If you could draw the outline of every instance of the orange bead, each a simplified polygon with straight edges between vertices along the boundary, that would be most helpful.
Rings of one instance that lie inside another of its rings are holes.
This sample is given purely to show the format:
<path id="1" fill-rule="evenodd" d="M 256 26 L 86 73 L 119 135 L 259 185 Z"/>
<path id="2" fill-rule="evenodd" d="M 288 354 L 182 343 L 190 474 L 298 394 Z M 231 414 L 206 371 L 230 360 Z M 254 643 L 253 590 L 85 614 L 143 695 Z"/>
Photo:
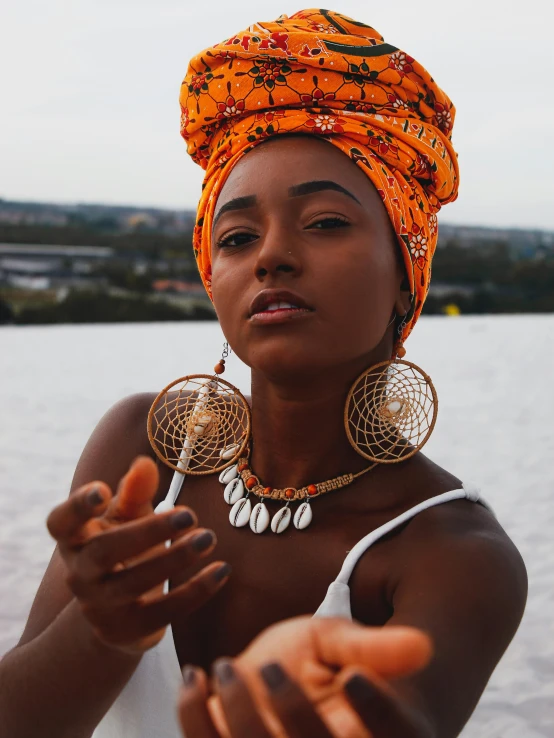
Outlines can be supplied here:
<path id="1" fill-rule="evenodd" d="M 252 476 L 247 479 L 245 484 L 246 488 L 250 490 L 258 484 L 258 479 L 254 476 Z"/>
<path id="2" fill-rule="evenodd" d="M 291 499 L 293 498 L 295 494 L 295 490 L 291 488 L 289 488 L 285 490 L 285 495 L 287 499 Z"/>
<path id="3" fill-rule="evenodd" d="M 312 484 L 310 484 L 307 488 L 307 490 L 308 494 L 312 496 L 317 494 L 317 489 L 316 485 Z"/>
<path id="4" fill-rule="evenodd" d="M 219 361 L 214 368 L 214 373 L 219 375 L 225 372 L 225 364 L 223 360 Z"/>
<path id="5" fill-rule="evenodd" d="M 270 496 L 272 492 L 273 491 L 271 487 L 266 487 L 265 489 L 264 487 L 263 494 L 265 496 Z"/>
<path id="6" fill-rule="evenodd" d="M 404 345 L 400 345 L 397 350 L 397 357 L 401 359 L 405 357 L 406 353 L 406 349 L 402 346 Z"/>
<path id="7" fill-rule="evenodd" d="M 247 463 L 243 463 L 238 466 L 237 472 L 241 473 L 249 468 Z"/>

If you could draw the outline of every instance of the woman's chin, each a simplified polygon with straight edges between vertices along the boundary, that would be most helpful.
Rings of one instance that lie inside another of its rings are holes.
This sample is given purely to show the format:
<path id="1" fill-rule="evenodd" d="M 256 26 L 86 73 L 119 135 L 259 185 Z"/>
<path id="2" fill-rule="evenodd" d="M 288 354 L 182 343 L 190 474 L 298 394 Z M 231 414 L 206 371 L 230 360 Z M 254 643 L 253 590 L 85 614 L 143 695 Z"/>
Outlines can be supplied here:
<path id="1" fill-rule="evenodd" d="M 267 356 L 259 357 L 251 363 L 251 367 L 253 375 L 262 376 L 273 383 L 285 385 L 290 385 L 301 384 L 308 381 L 313 381 L 315 374 L 319 374 L 323 371 L 320 365 L 315 366 L 312 360 L 308 357 L 288 357 L 281 354 L 277 354 L 273 356 L 268 352 Z"/>
<path id="2" fill-rule="evenodd" d="M 281 336 L 273 336 L 270 340 L 251 342 L 243 360 L 249 365 L 254 375 L 258 373 L 272 381 L 281 384 L 295 384 L 313 381 L 316 377 L 326 375 L 343 363 L 348 363 L 348 356 L 344 357 L 337 340 L 317 340 L 316 336 Z"/>

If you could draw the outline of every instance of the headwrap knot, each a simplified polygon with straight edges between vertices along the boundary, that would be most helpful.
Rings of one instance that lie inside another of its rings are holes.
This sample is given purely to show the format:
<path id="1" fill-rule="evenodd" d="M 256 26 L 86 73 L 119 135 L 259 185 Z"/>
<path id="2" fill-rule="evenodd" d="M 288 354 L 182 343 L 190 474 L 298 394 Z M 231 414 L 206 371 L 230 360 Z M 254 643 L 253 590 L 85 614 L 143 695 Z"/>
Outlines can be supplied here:
<path id="1" fill-rule="evenodd" d="M 231 169 L 243 155 L 266 138 L 285 133 L 313 134 L 324 138 L 347 154 L 369 177 L 382 198 L 402 250 L 412 296 L 412 306 L 403 327 L 403 340 L 408 336 L 421 311 L 429 286 L 430 268 L 438 237 L 437 214 L 443 204 L 457 199 L 459 166 L 450 140 L 455 112 L 452 102 L 417 61 L 403 51 L 387 43 L 373 28 L 335 12 L 324 10 L 303 10 L 289 17 L 284 15 L 272 22 L 257 23 L 193 57 L 181 88 L 181 131 L 192 159 L 206 170 L 193 238 L 193 247 L 202 280 L 211 298 L 211 232 L 215 202 Z"/>

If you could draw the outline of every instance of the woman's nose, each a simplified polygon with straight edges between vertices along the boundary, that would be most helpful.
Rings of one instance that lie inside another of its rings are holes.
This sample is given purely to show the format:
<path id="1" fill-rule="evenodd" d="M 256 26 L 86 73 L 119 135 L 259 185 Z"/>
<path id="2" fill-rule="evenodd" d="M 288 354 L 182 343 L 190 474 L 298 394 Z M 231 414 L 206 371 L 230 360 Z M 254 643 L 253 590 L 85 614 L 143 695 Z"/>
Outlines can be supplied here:
<path id="1" fill-rule="evenodd" d="M 276 228 L 269 230 L 265 236 L 257 254 L 255 269 L 256 277 L 262 279 L 269 275 L 273 276 L 279 274 L 291 274 L 296 275 L 300 273 L 301 269 L 301 264 L 295 248 L 290 243 L 291 235 L 285 233 L 283 228 Z"/>

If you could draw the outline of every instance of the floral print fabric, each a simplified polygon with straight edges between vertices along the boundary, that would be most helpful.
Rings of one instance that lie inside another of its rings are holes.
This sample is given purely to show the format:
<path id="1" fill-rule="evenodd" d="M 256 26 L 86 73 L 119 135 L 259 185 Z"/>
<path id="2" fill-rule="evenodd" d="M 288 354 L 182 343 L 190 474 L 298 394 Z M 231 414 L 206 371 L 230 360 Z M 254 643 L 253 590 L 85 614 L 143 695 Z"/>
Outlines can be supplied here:
<path id="1" fill-rule="evenodd" d="M 323 10 L 303 10 L 289 17 L 284 15 L 272 22 L 257 23 L 193 57 L 180 91 L 181 131 L 192 159 L 206 170 L 192 244 L 203 283 L 211 298 L 211 231 L 215 203 L 228 174 L 242 156 L 267 137 L 287 133 L 307 133 L 323 137 L 350 157 L 368 176 L 380 194 L 401 245 L 412 294 L 412 307 L 403 328 L 403 339 L 408 336 L 419 315 L 429 287 L 431 260 L 438 240 L 437 213 L 442 205 L 456 199 L 458 188 L 457 157 L 450 141 L 455 112 L 451 101 L 417 60 L 386 42 L 373 28 L 335 12 Z"/>

